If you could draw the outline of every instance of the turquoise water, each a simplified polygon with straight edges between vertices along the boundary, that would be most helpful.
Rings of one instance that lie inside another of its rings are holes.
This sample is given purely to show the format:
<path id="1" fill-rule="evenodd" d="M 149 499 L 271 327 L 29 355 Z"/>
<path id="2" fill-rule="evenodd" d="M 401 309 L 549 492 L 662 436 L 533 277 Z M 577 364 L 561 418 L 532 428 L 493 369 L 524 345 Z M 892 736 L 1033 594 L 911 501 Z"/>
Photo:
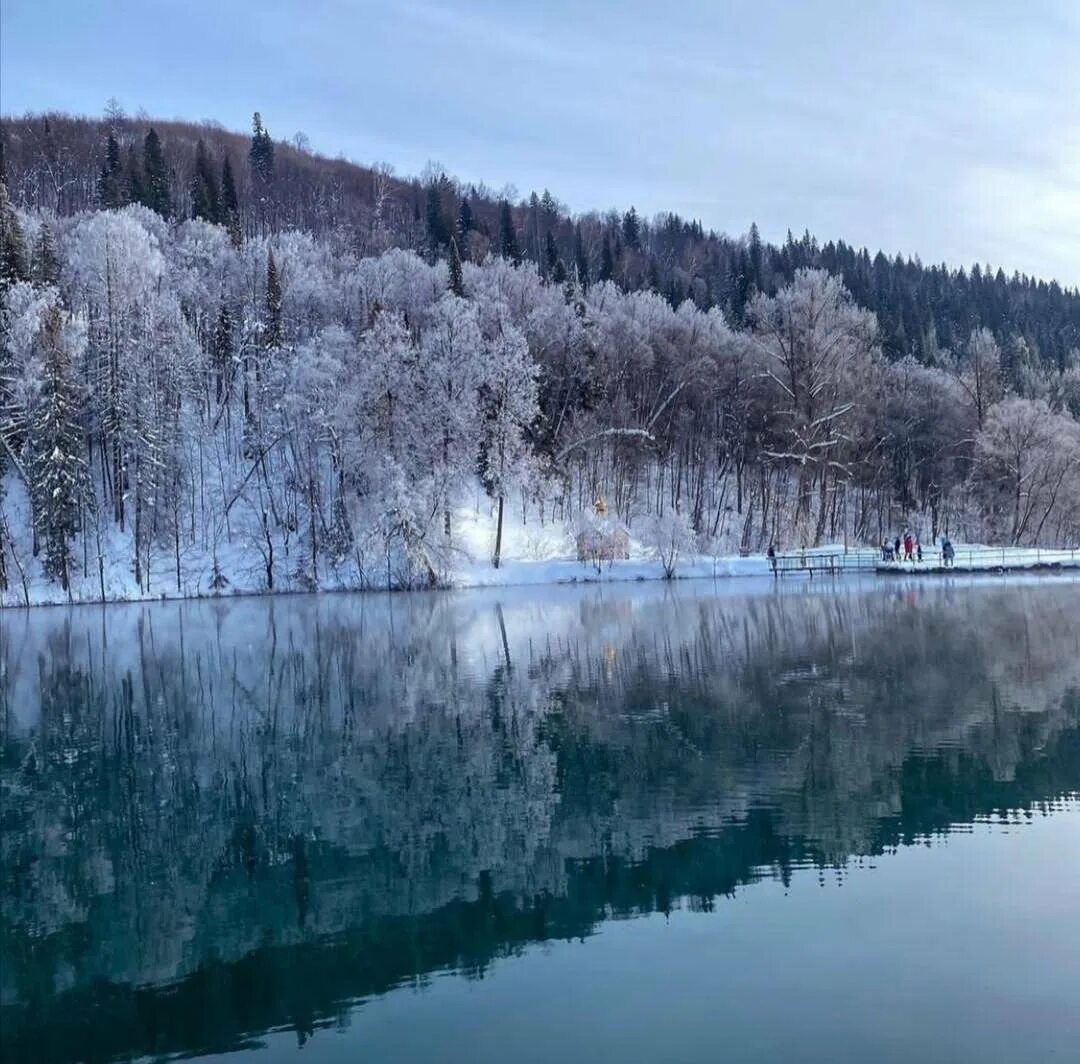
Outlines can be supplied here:
<path id="1" fill-rule="evenodd" d="M 406 596 L 329 596 L 0 613 L 0 902 L 0 1053 L 5 1061 L 101 1061 L 199 1056 L 260 1060 L 397 1061 L 1042 1061 L 1080 1058 L 1080 582 L 991 579 L 928 584 L 705 582 Z"/>

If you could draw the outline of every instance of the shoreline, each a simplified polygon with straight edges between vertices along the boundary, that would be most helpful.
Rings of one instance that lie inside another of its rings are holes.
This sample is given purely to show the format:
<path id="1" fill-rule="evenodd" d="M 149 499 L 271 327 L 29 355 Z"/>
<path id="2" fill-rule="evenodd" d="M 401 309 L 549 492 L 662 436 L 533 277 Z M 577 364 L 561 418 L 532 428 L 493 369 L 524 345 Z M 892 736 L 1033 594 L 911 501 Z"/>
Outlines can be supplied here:
<path id="1" fill-rule="evenodd" d="M 60 597 L 38 600 L 0 602 L 0 614 L 55 608 L 218 601 L 259 598 L 336 596 L 341 594 L 406 596 L 418 593 L 436 593 L 535 588 L 570 587 L 591 588 L 606 584 L 714 582 L 766 578 L 772 583 L 788 585 L 793 582 L 821 585 L 823 578 L 877 582 L 883 576 L 886 584 L 896 584 L 896 577 L 1015 577 L 1080 576 L 1080 562 L 996 563 L 992 565 L 958 565 L 946 568 L 936 562 L 916 567 L 905 563 L 880 564 L 871 568 L 820 572 L 812 578 L 807 572 L 783 572 L 779 578 L 770 570 L 767 557 L 762 556 L 690 557 L 668 578 L 658 560 L 645 558 L 620 560 L 607 565 L 599 573 L 594 566 L 568 559 L 545 561 L 508 561 L 498 570 L 478 564 L 459 570 L 445 583 L 433 586 L 395 587 L 331 585 L 319 588 L 235 588 L 222 593 L 165 593 L 148 595 L 65 599 Z"/>

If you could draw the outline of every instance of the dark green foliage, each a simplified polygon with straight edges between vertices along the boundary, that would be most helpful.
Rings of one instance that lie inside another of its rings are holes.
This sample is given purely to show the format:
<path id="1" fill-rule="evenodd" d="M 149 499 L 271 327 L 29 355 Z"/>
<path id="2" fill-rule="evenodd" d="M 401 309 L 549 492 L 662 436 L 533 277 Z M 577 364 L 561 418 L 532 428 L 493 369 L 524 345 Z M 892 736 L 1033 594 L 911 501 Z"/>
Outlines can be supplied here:
<path id="1" fill-rule="evenodd" d="M 267 185 L 273 180 L 274 172 L 274 149 L 273 142 L 268 132 L 263 126 L 260 112 L 255 112 L 253 116 L 252 133 L 249 156 L 253 179 L 258 184 Z"/>
<path id="2" fill-rule="evenodd" d="M 282 301 L 283 297 L 281 281 L 272 250 L 268 255 L 265 303 L 266 317 L 264 340 L 267 349 L 279 348 L 283 343 L 282 310 Z"/>
<path id="3" fill-rule="evenodd" d="M 24 234 L 18 217 L 10 201 L 6 185 L 0 180 L 0 291 L 15 282 L 28 279 L 29 274 Z"/>
<path id="4" fill-rule="evenodd" d="M 223 220 L 221 202 L 214 169 L 204 142 L 200 139 L 197 145 L 195 171 L 192 179 L 191 192 L 191 212 L 193 218 L 198 218 L 219 225 Z"/>
<path id="5" fill-rule="evenodd" d="M 52 227 L 49 222 L 45 221 L 40 225 L 32 259 L 32 277 L 35 282 L 42 285 L 56 284 L 58 280 L 58 265 Z"/>
<path id="6" fill-rule="evenodd" d="M 228 301 L 223 299 L 211 343 L 211 352 L 215 378 L 215 391 L 217 403 L 221 403 L 225 397 L 227 384 L 231 377 L 234 354 L 233 333 L 233 320 Z"/>
<path id="7" fill-rule="evenodd" d="M 605 233 L 602 244 L 601 251 L 601 259 L 599 273 L 599 281 L 609 281 L 613 279 L 615 270 L 614 257 L 610 236 Z"/>
<path id="8" fill-rule="evenodd" d="M 640 222 L 635 208 L 632 206 L 624 215 L 622 221 L 622 231 L 623 241 L 626 246 L 637 251 L 641 245 L 641 229 Z"/>
<path id="9" fill-rule="evenodd" d="M 450 247 L 452 233 L 451 224 L 443 210 L 441 189 L 439 181 L 434 181 L 427 187 L 426 198 L 426 219 L 428 243 L 432 253 Z"/>
<path id="10" fill-rule="evenodd" d="M 574 260 L 578 283 L 584 288 L 588 286 L 590 278 L 589 265 L 580 223 L 575 225 L 574 236 Z"/>
<path id="11" fill-rule="evenodd" d="M 107 138 L 105 156 L 98 179 L 98 205 L 103 209 L 116 209 L 125 203 L 125 183 L 122 168 L 119 144 L 114 133 L 110 130 Z"/>
<path id="12" fill-rule="evenodd" d="M 144 185 L 140 165 L 133 145 L 128 146 L 125 181 L 126 187 L 125 201 L 129 203 L 144 203 Z"/>
<path id="13" fill-rule="evenodd" d="M 475 227 L 473 217 L 473 213 L 467 197 L 462 197 L 458 218 L 456 224 L 456 234 L 460 250 L 465 257 L 469 256 L 471 234 Z"/>
<path id="14" fill-rule="evenodd" d="M 511 205 L 507 200 L 503 199 L 499 205 L 499 214 L 500 234 L 499 249 L 502 256 L 516 263 L 522 262 L 522 256 L 517 236 Z"/>
<path id="15" fill-rule="evenodd" d="M 545 241 L 545 252 L 544 273 L 547 279 L 560 285 L 566 280 L 567 272 L 564 264 L 559 254 L 558 248 L 552 232 L 548 231 Z"/>
<path id="16" fill-rule="evenodd" d="M 152 127 L 144 137 L 143 152 L 143 204 L 167 219 L 171 214 L 170 178 L 168 168 L 157 133 Z"/>
<path id="17" fill-rule="evenodd" d="M 228 228 L 234 243 L 239 246 L 241 239 L 240 208 L 230 157 L 226 154 L 222 168 L 221 191 L 221 206 L 223 218 L 223 222 Z"/>
<path id="18" fill-rule="evenodd" d="M 449 289 L 455 295 L 461 297 L 465 295 L 461 257 L 459 253 L 456 239 L 451 238 L 449 260 Z"/>
<path id="19" fill-rule="evenodd" d="M 78 529 L 79 509 L 87 488 L 88 479 L 84 460 L 81 455 L 82 440 L 78 417 L 78 395 L 73 366 L 63 338 L 64 314 L 58 307 L 49 311 L 43 331 L 42 356 L 42 384 L 33 425 L 32 491 L 37 529 L 45 544 L 44 570 L 68 591 L 70 568 L 70 541 Z"/>

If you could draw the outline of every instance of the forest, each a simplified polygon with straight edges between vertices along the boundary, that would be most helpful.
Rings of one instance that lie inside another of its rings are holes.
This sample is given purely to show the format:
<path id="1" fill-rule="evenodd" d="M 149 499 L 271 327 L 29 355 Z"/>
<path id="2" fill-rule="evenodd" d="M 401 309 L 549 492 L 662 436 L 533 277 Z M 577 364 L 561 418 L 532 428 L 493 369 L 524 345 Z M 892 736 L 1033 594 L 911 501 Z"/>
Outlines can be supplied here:
<path id="1" fill-rule="evenodd" d="M 435 165 L 417 180 L 313 154 L 302 136 L 275 141 L 257 113 L 249 137 L 215 127 L 129 117 L 113 107 L 103 120 L 56 115 L 3 118 L 0 199 L 0 601 L 28 601 L 35 580 L 80 598 L 336 587 L 401 587 L 445 583 L 464 549 L 457 527 L 462 505 L 484 506 L 496 530 L 490 564 L 501 565 L 504 524 L 581 529 L 599 496 L 641 542 L 675 541 L 705 553 L 828 543 L 877 543 L 905 524 L 924 535 L 1016 544 L 1075 544 L 1080 535 L 1080 292 L 991 268 L 932 266 L 804 236 L 774 247 L 751 230 L 733 239 L 672 215 L 572 214 L 547 191 L 527 197 L 460 184 Z M 109 574 L 121 568 L 130 584 L 121 592 Z"/>

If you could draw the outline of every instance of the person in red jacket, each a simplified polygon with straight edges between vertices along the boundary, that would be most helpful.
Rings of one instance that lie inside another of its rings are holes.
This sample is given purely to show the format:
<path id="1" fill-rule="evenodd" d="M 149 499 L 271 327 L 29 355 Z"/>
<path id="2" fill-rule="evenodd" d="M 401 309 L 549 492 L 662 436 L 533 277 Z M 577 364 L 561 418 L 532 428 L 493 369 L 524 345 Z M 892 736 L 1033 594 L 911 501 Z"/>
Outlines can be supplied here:
<path id="1" fill-rule="evenodd" d="M 904 544 L 905 560 L 909 561 L 913 560 L 914 541 L 911 532 L 906 532 L 904 538 Z"/>

